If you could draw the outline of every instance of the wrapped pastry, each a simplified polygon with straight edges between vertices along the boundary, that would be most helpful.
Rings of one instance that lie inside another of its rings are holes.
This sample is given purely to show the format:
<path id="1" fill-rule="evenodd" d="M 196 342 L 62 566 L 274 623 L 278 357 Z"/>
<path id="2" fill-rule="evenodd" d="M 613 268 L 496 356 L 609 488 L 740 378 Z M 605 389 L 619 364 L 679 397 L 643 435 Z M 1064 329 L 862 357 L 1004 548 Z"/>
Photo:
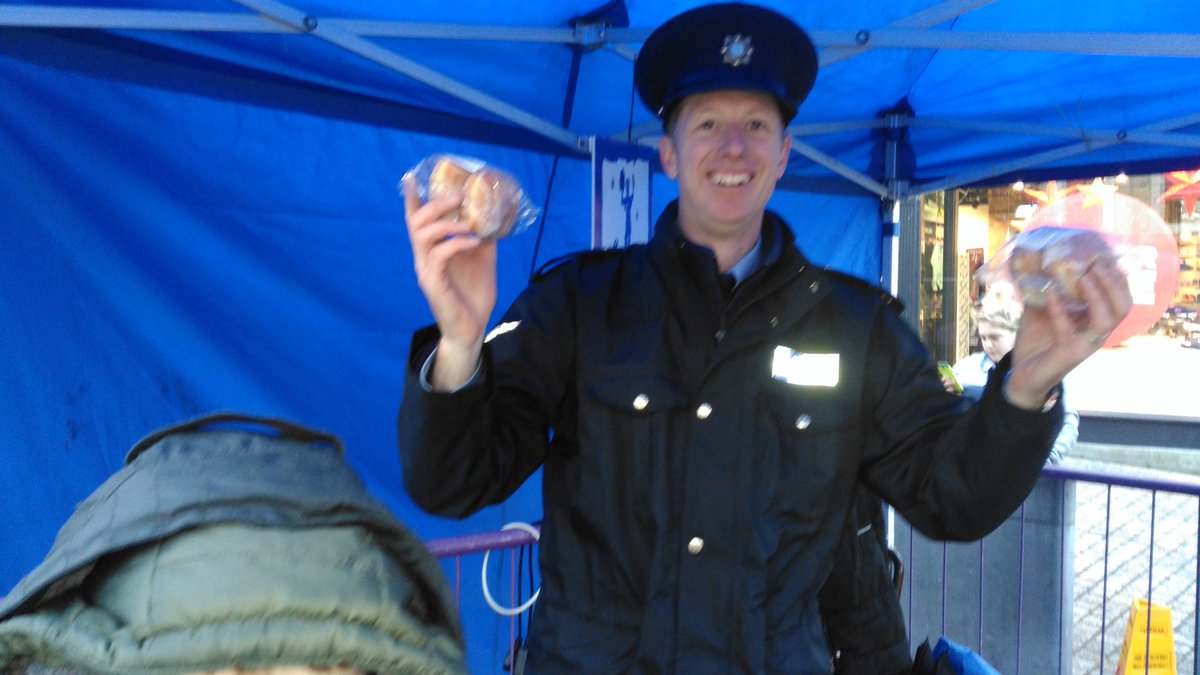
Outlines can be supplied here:
<path id="1" fill-rule="evenodd" d="M 427 181 L 427 201 L 451 194 L 463 192 L 467 179 L 472 172 L 455 160 L 449 157 L 440 157 L 434 164 Z"/>
<path id="2" fill-rule="evenodd" d="M 462 195 L 462 202 L 459 209 L 449 217 L 467 222 L 472 233 L 484 239 L 498 239 L 524 230 L 537 219 L 538 210 L 530 204 L 517 180 L 510 174 L 476 159 L 454 155 L 434 155 L 423 160 L 405 175 L 415 178 L 422 202 L 448 195 Z"/>
<path id="3" fill-rule="evenodd" d="M 474 172 L 466 179 L 464 189 L 465 194 L 460 212 L 462 218 L 468 222 L 473 233 L 484 238 L 499 238 L 508 235 L 517 221 L 517 216 L 521 206 L 522 192 L 516 181 L 507 173 L 488 167 L 484 167 Z"/>
<path id="4" fill-rule="evenodd" d="M 1041 227 L 1023 232 L 1009 242 L 978 271 L 977 276 L 984 285 L 1007 282 L 1012 284 L 1022 302 L 1028 306 L 1043 307 L 1050 293 L 1057 293 L 1069 311 L 1078 311 L 1086 308 L 1086 300 L 1079 287 L 1079 281 L 1095 262 L 1103 258 L 1116 261 L 1116 253 L 1100 233 L 1089 229 L 1054 227 Z"/>

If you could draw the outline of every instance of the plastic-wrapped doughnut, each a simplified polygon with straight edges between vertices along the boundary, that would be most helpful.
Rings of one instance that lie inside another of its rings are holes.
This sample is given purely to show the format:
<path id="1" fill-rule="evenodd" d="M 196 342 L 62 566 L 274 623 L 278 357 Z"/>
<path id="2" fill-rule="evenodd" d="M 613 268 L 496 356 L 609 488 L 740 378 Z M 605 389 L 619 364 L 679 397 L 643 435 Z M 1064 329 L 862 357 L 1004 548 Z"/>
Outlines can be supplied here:
<path id="1" fill-rule="evenodd" d="M 469 224 L 473 233 L 483 238 L 498 238 L 507 235 L 514 224 L 521 200 L 521 189 L 515 180 L 505 172 L 485 167 L 474 172 L 466 180 L 464 188 L 465 195 L 460 214 Z"/>
<path id="2" fill-rule="evenodd" d="M 1095 262 L 1103 256 L 1113 256 L 1113 252 L 1103 237 L 1093 230 L 1071 228 L 1043 227 L 1028 231 L 1017 237 L 1008 258 L 1010 273 L 1023 301 L 1032 306 L 1045 305 L 1046 293 L 1053 291 L 1059 293 L 1069 308 L 1087 303 L 1079 287 L 1079 281 Z"/>
<path id="3" fill-rule="evenodd" d="M 455 155 L 441 154 L 427 157 L 405 174 L 405 178 L 415 181 L 423 200 L 427 201 L 450 195 L 460 196 L 462 200 L 460 208 L 444 217 L 467 222 L 473 235 L 486 239 L 498 239 L 524 230 L 536 220 L 539 210 L 530 204 L 519 183 L 512 175 L 477 159 Z"/>
<path id="4" fill-rule="evenodd" d="M 467 180 L 471 173 L 468 169 L 449 157 L 443 157 L 438 159 L 430 173 L 428 181 L 428 199 L 434 199 L 451 194 L 463 192 Z"/>

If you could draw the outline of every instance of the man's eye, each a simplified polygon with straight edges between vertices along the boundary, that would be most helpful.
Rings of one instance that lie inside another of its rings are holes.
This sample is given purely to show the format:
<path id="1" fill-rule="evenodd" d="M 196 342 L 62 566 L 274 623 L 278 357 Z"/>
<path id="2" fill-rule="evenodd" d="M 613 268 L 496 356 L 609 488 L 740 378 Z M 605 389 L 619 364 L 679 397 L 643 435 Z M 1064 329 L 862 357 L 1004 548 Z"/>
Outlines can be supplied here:
<path id="1" fill-rule="evenodd" d="M 766 126 L 766 125 L 763 121 L 759 120 L 751 120 L 747 125 L 748 129 L 755 131 L 763 130 Z"/>
<path id="2" fill-rule="evenodd" d="M 715 122 L 712 120 L 703 120 L 697 124 L 696 128 L 699 130 L 710 130 L 715 128 Z"/>

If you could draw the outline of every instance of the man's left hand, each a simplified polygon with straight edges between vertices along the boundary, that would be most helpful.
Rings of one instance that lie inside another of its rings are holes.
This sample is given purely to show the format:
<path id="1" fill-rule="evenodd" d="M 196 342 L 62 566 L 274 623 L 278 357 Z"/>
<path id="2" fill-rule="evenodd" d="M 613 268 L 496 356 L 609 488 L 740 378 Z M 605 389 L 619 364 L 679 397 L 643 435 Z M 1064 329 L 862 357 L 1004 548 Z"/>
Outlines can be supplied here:
<path id="1" fill-rule="evenodd" d="M 1012 404 L 1031 410 L 1040 409 L 1053 389 L 1065 375 L 1102 347 L 1109 335 L 1131 310 L 1132 299 L 1127 278 L 1113 259 L 1104 258 L 1096 261 L 1080 279 L 1079 288 L 1087 304 L 1082 313 L 1067 311 L 1062 297 L 1050 293 L 1044 308 L 1026 307 L 1017 334 L 1012 354 L 1011 370 L 1003 393 Z"/>

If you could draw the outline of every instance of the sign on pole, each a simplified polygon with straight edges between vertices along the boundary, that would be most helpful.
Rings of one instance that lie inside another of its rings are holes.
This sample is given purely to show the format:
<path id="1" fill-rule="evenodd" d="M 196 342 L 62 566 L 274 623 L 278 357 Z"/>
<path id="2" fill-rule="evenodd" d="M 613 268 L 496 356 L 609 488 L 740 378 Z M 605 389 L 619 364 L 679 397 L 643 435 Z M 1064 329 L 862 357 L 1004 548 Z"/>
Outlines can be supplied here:
<path id="1" fill-rule="evenodd" d="M 651 227 L 651 174 L 650 163 L 655 152 L 650 147 L 594 137 L 592 144 L 593 206 L 592 249 L 618 248 L 648 241 Z"/>

